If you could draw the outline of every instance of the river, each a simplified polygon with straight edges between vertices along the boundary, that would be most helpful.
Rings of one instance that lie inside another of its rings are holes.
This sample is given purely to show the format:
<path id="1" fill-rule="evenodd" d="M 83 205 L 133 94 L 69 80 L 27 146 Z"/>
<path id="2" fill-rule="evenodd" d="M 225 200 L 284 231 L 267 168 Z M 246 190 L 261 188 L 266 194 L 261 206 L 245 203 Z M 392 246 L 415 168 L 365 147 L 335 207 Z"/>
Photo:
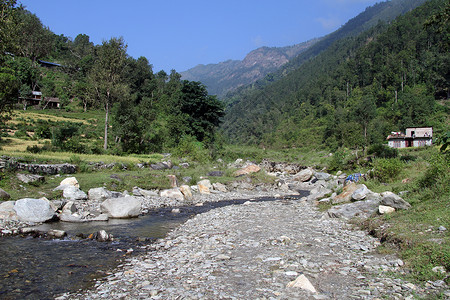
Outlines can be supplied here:
<path id="1" fill-rule="evenodd" d="M 56 222 L 43 224 L 38 227 L 42 230 L 59 229 L 68 232 L 68 237 L 62 240 L 57 239 L 51 240 L 43 238 L 23 237 L 4 237 L 0 239 L 0 299 L 51 299 L 60 294 L 88 288 L 94 283 L 96 279 L 106 275 L 121 263 L 122 259 L 131 255 L 137 255 L 145 250 L 145 246 L 153 240 L 164 237 L 167 233 L 196 214 L 204 212 L 214 208 L 229 205 L 241 204 L 249 200 L 232 200 L 206 203 L 202 206 L 188 206 L 180 208 L 180 213 L 172 213 L 170 208 L 160 209 L 135 219 L 112 219 L 107 222 L 73 223 Z M 75 237 L 81 233 L 86 235 L 102 229 L 114 235 L 114 242 L 99 242 L 85 239 L 81 240 Z M 260 198 L 255 201 L 272 201 L 276 198 Z M 134 249 L 131 253 L 126 254 L 128 249 Z M 299 198 L 306 194 L 302 193 Z"/>

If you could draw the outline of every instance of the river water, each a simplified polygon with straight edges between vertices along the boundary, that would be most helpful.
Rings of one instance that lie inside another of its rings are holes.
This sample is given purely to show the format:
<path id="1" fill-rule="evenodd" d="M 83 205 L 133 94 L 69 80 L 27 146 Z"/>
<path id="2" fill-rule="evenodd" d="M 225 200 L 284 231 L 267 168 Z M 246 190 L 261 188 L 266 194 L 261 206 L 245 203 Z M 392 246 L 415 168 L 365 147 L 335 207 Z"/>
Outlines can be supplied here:
<path id="1" fill-rule="evenodd" d="M 0 239 L 0 299 L 52 299 L 55 295 L 87 288 L 94 283 L 94 279 L 102 277 L 119 265 L 123 258 L 142 253 L 144 246 L 155 239 L 164 237 L 167 233 L 196 214 L 205 212 L 211 209 L 228 205 L 242 204 L 248 200 L 232 200 L 226 201 L 207 203 L 200 207 L 180 207 L 180 213 L 173 214 L 170 208 L 160 209 L 135 219 L 113 219 L 107 222 L 73 223 L 56 222 L 43 224 L 38 228 L 42 230 L 58 229 L 66 231 L 69 236 L 64 240 L 50 240 L 42 238 L 24 237 L 5 237 Z M 108 233 L 114 235 L 114 242 L 100 242 L 89 240 L 79 240 L 74 237 L 81 233 L 86 235 L 103 229 Z M 276 198 L 260 198 L 255 201 L 272 201 Z M 127 249 L 133 249 L 132 254 L 127 254 Z M 301 198 L 306 193 L 301 193 Z"/>

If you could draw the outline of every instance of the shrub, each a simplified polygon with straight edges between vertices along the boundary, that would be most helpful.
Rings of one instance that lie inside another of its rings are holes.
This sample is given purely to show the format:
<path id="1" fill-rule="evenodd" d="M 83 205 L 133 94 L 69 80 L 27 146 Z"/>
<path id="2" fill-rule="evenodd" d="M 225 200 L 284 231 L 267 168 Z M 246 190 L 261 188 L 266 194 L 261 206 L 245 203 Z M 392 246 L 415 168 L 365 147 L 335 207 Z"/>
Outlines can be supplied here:
<path id="1" fill-rule="evenodd" d="M 392 148 L 386 145 L 380 144 L 374 144 L 369 147 L 368 150 L 367 154 L 369 155 L 373 155 L 378 158 L 396 158 L 398 155 L 398 151 L 396 148 Z"/>
<path id="2" fill-rule="evenodd" d="M 390 181 L 396 178 L 402 171 L 404 164 L 400 159 L 396 158 L 378 158 L 373 161 L 373 176 L 379 180 L 379 181 L 384 182 Z"/>
<path id="3" fill-rule="evenodd" d="M 174 155 L 180 157 L 187 156 L 196 161 L 200 162 L 204 162 L 209 160 L 209 150 L 205 149 L 203 143 L 197 141 L 195 137 L 188 135 L 182 137 L 178 145 L 174 150 Z"/>

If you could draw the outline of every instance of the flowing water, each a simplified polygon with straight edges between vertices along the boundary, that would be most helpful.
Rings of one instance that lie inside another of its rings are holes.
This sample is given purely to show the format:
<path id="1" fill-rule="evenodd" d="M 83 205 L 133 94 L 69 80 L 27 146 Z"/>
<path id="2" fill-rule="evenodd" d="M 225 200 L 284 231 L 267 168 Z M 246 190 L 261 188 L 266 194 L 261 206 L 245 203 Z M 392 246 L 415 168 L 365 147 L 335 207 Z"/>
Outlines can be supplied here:
<path id="1" fill-rule="evenodd" d="M 205 212 L 211 209 L 228 205 L 241 204 L 248 200 L 233 200 L 207 203 L 200 207 L 180 207 L 180 213 L 173 214 L 170 208 L 158 210 L 135 219 L 113 219 L 107 222 L 71 223 L 58 222 L 41 224 L 40 230 L 60 229 L 68 232 L 68 238 L 62 240 L 27 237 L 5 237 L 0 239 L 0 299 L 51 299 L 56 295 L 89 287 L 94 281 L 93 279 L 105 276 L 107 272 L 114 269 L 126 255 L 128 249 L 133 248 L 132 256 L 143 252 L 143 246 L 155 239 L 164 237 L 167 233 L 196 214 Z M 78 240 L 73 238 L 80 233 L 87 235 L 103 229 L 108 233 L 114 235 L 114 242 L 100 242 L 89 240 Z M 256 201 L 272 201 L 276 198 L 261 198 Z M 306 195 L 304 192 L 300 197 Z"/>

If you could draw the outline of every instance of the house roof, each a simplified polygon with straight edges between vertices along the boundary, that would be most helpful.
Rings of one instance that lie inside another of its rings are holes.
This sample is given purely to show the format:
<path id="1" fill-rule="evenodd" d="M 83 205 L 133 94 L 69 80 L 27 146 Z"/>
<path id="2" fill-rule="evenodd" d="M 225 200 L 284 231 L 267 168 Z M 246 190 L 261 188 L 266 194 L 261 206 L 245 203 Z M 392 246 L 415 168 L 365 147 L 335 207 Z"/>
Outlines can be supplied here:
<path id="1" fill-rule="evenodd" d="M 404 139 L 406 137 L 405 134 L 401 133 L 396 133 L 398 134 L 392 134 L 387 137 L 387 140 L 394 139 Z"/>

